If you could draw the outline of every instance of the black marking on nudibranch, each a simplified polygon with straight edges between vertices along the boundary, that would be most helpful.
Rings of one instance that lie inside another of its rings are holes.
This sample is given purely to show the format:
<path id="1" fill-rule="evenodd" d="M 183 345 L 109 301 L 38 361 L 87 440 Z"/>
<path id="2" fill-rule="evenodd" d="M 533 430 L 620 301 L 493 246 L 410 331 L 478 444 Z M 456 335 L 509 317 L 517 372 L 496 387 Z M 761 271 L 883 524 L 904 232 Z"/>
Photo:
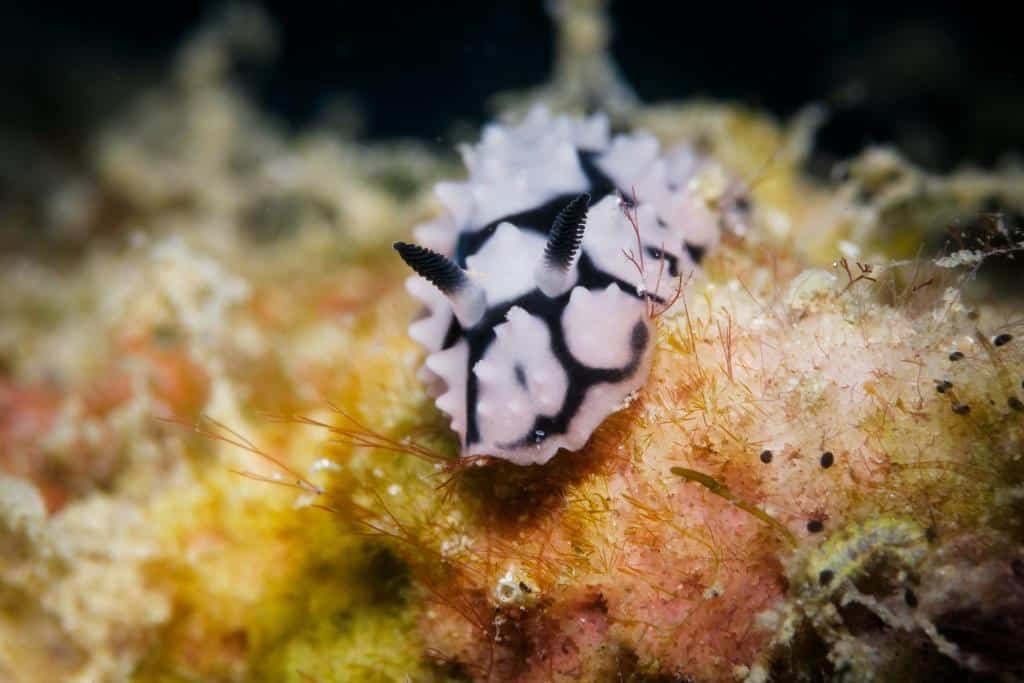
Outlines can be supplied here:
<path id="1" fill-rule="evenodd" d="M 635 347 L 637 341 L 642 340 L 646 346 L 648 332 L 643 323 L 638 323 L 642 329 L 642 334 L 634 328 L 631 337 L 634 355 L 624 367 L 612 369 L 592 368 L 578 361 L 568 349 L 561 319 L 571 295 L 571 290 L 553 299 L 536 288 L 522 296 L 488 309 L 480 323 L 466 330 L 454 318 L 446 337 L 445 346 L 449 347 L 461 339 L 466 340 L 469 350 L 468 365 L 471 369 L 481 360 L 495 338 L 494 328 L 503 322 L 513 307 L 519 307 L 544 322 L 551 336 L 551 351 L 568 375 L 569 383 L 566 397 L 560 410 L 553 417 L 539 416 L 532 429 L 517 445 L 536 443 L 538 432 L 542 433 L 541 439 L 551 435 L 564 434 L 591 387 L 604 382 L 618 382 L 632 375 L 639 368 L 640 356 Z M 479 443 L 480 435 L 477 414 L 479 382 L 474 372 L 467 375 L 466 397 L 467 419 L 466 446 Z M 579 283 L 586 282 L 581 266 L 587 259 L 584 254 L 580 261 Z M 622 283 L 623 291 L 629 292 L 633 289 Z M 603 274 L 595 268 L 593 278 L 597 279 L 597 273 Z M 587 284 L 587 289 L 597 289 Z"/>
<path id="2" fill-rule="evenodd" d="M 521 364 L 517 363 L 514 367 L 514 374 L 517 384 L 521 387 L 525 389 L 528 387 L 527 380 L 524 368 Z"/>
<path id="3" fill-rule="evenodd" d="M 704 256 L 706 249 L 702 246 L 688 242 L 684 242 L 684 246 L 691 258 L 696 263 L 700 263 Z"/>
<path id="4" fill-rule="evenodd" d="M 530 431 L 522 440 L 502 445 L 507 448 L 521 447 L 538 443 L 552 434 L 565 434 L 572 419 L 577 413 L 591 387 L 603 383 L 619 382 L 633 375 L 638 369 L 649 338 L 647 327 L 643 321 L 638 321 L 634 326 L 631 333 L 631 356 L 626 365 L 619 368 L 593 368 L 579 362 L 572 355 L 567 346 L 560 325 L 556 336 L 552 328 L 552 349 L 556 357 L 568 370 L 571 377 L 568 394 L 559 412 L 553 416 L 537 416 Z"/>
<path id="5" fill-rule="evenodd" d="M 667 253 L 659 248 L 651 246 L 646 246 L 645 251 L 648 255 L 657 260 L 664 260 L 668 265 L 667 271 L 669 276 L 673 277 L 678 277 L 680 273 L 679 268 L 679 259 L 673 254 Z"/>

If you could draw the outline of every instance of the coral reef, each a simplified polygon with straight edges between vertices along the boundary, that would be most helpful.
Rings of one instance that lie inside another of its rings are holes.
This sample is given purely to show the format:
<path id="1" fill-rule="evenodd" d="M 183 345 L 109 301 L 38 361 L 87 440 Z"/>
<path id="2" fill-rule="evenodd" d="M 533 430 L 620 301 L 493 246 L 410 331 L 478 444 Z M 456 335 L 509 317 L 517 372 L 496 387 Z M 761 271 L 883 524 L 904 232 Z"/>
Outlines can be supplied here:
<path id="1" fill-rule="evenodd" d="M 1024 674 L 1019 641 L 1024 628 L 1024 315 L 1020 298 L 1001 285 L 1023 246 L 1024 183 L 1018 171 L 930 176 L 883 149 L 866 150 L 830 183 L 811 180 L 800 171 L 819 113 L 811 108 L 786 125 L 738 106 L 701 102 L 648 105 L 598 84 L 613 77 L 599 3 L 561 3 L 564 66 L 540 95 L 559 110 L 582 110 L 596 91 L 615 94 L 614 116 L 663 140 L 694 143 L 750 185 L 750 211 L 742 222 L 723 215 L 728 230 L 684 288 L 677 310 L 657 318 L 651 379 L 627 408 L 604 421 L 585 448 L 538 466 L 460 463 L 456 439 L 415 376 L 424 356 L 405 331 L 418 306 L 401 287 L 406 272 L 389 247 L 416 223 L 438 214 L 430 183 L 459 173 L 455 162 L 413 145 L 370 146 L 318 129 L 291 136 L 264 118 L 230 81 L 236 50 L 270 50 L 273 28 L 255 11 L 237 7 L 186 43 L 167 81 L 96 135 L 88 167 L 47 198 L 48 254 L 29 246 L 2 257 L 0 281 L 0 679 L 15 681 L 924 680 Z M 720 215 L 725 182 L 706 176 L 697 189 Z M 534 93 L 502 101 L 508 112 L 535 100 Z"/>

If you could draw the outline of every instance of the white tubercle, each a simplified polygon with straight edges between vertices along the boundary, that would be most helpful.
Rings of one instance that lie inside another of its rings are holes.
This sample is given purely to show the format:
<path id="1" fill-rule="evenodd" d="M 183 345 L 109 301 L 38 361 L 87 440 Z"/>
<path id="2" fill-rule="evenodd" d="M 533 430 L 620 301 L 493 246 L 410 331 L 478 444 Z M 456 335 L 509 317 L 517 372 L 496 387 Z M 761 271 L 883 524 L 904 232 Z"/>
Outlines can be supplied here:
<path id="1" fill-rule="evenodd" d="M 494 234 L 477 253 L 467 259 L 467 267 L 471 275 L 485 289 L 487 302 L 493 306 L 526 294 L 535 287 L 533 274 L 528 265 L 541 260 L 546 241 L 541 235 L 524 231 L 509 223 L 501 223 Z"/>
<path id="2" fill-rule="evenodd" d="M 615 368 L 625 366 L 630 360 L 633 354 L 631 338 L 634 327 L 637 323 L 647 324 L 646 307 L 643 301 L 624 293 L 617 285 L 613 284 L 596 293 L 579 286 L 573 290 L 567 307 L 562 316 L 562 325 L 566 333 L 566 342 L 574 358 L 590 367 L 599 368 Z"/>
<path id="3" fill-rule="evenodd" d="M 447 181 L 438 183 L 435 187 L 435 194 L 451 215 L 451 223 L 457 231 L 463 229 L 467 224 L 473 211 L 473 197 L 471 193 L 471 184 L 467 182 L 456 182 Z"/>
<path id="4" fill-rule="evenodd" d="M 445 382 L 445 391 L 434 401 L 438 408 L 450 416 L 450 427 L 463 438 L 466 433 L 467 422 L 466 401 L 466 383 L 468 372 L 468 362 L 469 352 L 468 345 L 463 339 L 456 344 L 445 350 L 433 353 L 427 357 L 426 367 Z"/>
<path id="5" fill-rule="evenodd" d="M 600 115 L 581 120 L 562 115 L 554 116 L 545 107 L 534 107 L 520 124 L 511 126 L 491 125 L 486 127 L 480 144 L 459 148 L 468 171 L 474 210 L 471 222 L 475 230 L 499 218 L 531 209 L 560 195 L 581 193 L 587 189 L 587 180 L 579 163 L 577 149 L 603 150 L 609 145 L 608 120 Z"/>
<path id="6" fill-rule="evenodd" d="M 407 279 L 405 285 L 408 292 L 425 304 L 426 308 L 425 314 L 410 325 L 409 334 L 411 338 L 421 344 L 429 351 L 439 351 L 452 320 L 451 305 L 447 297 L 423 277 L 415 275 Z"/>
<path id="7" fill-rule="evenodd" d="M 628 135 L 621 135 L 614 138 L 607 152 L 601 157 L 600 166 L 616 183 L 625 192 L 632 194 L 632 186 L 643 172 L 656 160 L 659 149 L 659 143 L 655 137 L 647 133 L 636 133 Z M 644 197 L 639 197 L 642 202 Z"/>

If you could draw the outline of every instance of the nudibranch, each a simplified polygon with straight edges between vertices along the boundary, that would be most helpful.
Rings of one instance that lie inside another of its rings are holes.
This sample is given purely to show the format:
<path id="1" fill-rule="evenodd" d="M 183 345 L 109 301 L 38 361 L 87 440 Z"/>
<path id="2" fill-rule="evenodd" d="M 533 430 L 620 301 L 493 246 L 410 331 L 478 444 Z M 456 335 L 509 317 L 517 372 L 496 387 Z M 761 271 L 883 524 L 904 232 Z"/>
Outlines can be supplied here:
<path id="1" fill-rule="evenodd" d="M 435 192 L 446 210 L 440 218 L 415 229 L 418 244 L 396 243 L 395 248 L 416 274 L 407 281 L 407 290 L 425 304 L 425 314 L 410 326 L 410 336 L 429 352 L 421 375 L 459 436 L 462 456 L 492 456 L 523 465 L 545 463 L 560 449 L 580 450 L 606 416 L 621 408 L 646 381 L 653 344 L 651 304 L 668 302 L 672 290 L 717 240 L 722 213 L 695 188 L 697 176 L 712 164 L 686 146 L 660 156 L 658 140 L 646 133 L 611 135 L 604 115 L 578 119 L 535 108 L 518 126 L 488 125 L 479 144 L 460 150 L 469 173 L 466 181 L 439 183 Z"/>

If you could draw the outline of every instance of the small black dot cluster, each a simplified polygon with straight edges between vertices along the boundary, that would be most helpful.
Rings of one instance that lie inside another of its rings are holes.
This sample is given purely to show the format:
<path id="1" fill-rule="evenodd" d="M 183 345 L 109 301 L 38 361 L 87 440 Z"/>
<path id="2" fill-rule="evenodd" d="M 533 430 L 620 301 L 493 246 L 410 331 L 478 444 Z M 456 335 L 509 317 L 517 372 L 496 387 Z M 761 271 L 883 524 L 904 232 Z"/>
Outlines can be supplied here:
<path id="1" fill-rule="evenodd" d="M 951 408 L 954 413 L 961 416 L 969 415 L 972 410 L 969 405 L 959 402 L 953 397 Z M 1006 333 L 1001 333 L 992 337 L 991 342 L 995 348 L 1004 346 L 1013 340 L 1013 335 Z M 1019 412 L 1024 412 L 1024 402 L 1016 396 L 1012 395 L 1007 398 L 1007 406 L 1012 410 Z M 936 391 L 941 394 L 948 394 L 953 388 L 953 383 L 946 379 L 935 380 Z M 948 359 L 953 362 L 959 361 L 965 357 L 961 351 L 953 351 L 948 355 Z M 1024 380 L 1021 380 L 1021 387 L 1024 388 Z"/>
<path id="2" fill-rule="evenodd" d="M 952 406 L 952 410 L 956 415 L 967 416 L 970 412 L 970 406 L 966 404 L 960 403 L 954 403 Z"/>

